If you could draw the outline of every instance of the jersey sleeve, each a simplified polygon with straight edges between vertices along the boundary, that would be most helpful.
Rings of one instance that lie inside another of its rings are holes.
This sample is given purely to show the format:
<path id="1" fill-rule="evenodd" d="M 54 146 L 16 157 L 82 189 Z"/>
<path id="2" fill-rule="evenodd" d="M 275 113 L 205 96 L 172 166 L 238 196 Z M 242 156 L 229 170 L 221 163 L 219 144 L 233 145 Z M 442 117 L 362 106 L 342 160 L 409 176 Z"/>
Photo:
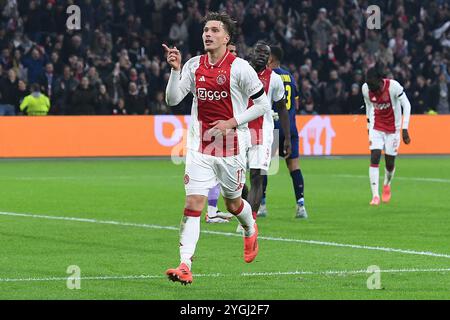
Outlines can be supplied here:
<path id="1" fill-rule="evenodd" d="M 391 88 L 391 92 L 396 99 L 400 98 L 403 93 L 404 95 L 404 89 L 400 84 L 400 83 L 394 80 L 390 80 L 391 83 L 390 90 Z"/>
<path id="2" fill-rule="evenodd" d="M 411 109 L 411 105 L 409 100 L 407 97 L 403 87 L 397 81 L 393 80 L 391 81 L 391 86 L 392 94 L 395 98 L 395 99 L 399 100 L 401 106 L 403 110 L 403 127 L 404 129 L 408 129 L 410 120 Z"/>
<path id="3" fill-rule="evenodd" d="M 283 99 L 285 95 L 285 91 L 284 84 L 280 76 L 274 72 L 272 72 L 272 75 L 271 75 L 273 83 L 273 95 L 272 93 L 273 100 L 274 102 L 278 102 L 282 100 Z"/>
<path id="4" fill-rule="evenodd" d="M 240 59 L 240 64 L 237 69 L 238 75 L 237 73 L 238 82 L 239 86 L 248 97 L 252 96 L 263 90 L 263 86 L 257 75 L 256 71 L 251 67 L 247 61 Z"/>
<path id="5" fill-rule="evenodd" d="M 367 127 L 370 128 L 371 115 L 371 111 L 372 105 L 370 101 L 369 94 L 369 92 L 367 84 L 364 84 L 361 90 L 363 95 L 366 112 L 366 115 L 368 123 Z"/>
<path id="6" fill-rule="evenodd" d="M 195 83 L 193 74 L 193 70 L 194 58 L 192 58 L 184 65 L 181 72 L 179 71 L 172 70 L 169 79 L 166 90 L 166 101 L 169 106 L 174 106 L 179 104 L 189 92 L 195 93 Z"/>

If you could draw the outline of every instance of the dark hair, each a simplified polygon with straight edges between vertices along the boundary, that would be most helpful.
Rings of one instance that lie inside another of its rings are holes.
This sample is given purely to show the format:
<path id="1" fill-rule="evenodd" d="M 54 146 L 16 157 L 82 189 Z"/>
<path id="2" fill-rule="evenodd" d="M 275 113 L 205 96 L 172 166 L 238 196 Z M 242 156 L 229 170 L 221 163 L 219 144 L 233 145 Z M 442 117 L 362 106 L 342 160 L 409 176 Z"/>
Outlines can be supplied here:
<path id="1" fill-rule="evenodd" d="M 281 62 L 283 60 L 284 56 L 284 52 L 282 48 L 278 46 L 271 46 L 271 53 L 272 57 L 273 57 L 279 62 Z"/>
<path id="2" fill-rule="evenodd" d="M 38 92 L 42 91 L 40 89 L 40 85 L 37 83 L 33 83 L 30 87 L 30 88 L 32 92 L 36 92 L 40 91 Z"/>
<path id="3" fill-rule="evenodd" d="M 379 67 L 376 66 L 369 69 L 366 74 L 366 80 L 373 79 L 377 80 L 381 80 L 384 76 Z"/>
<path id="4" fill-rule="evenodd" d="M 255 48 L 257 46 L 266 46 L 270 48 L 270 46 L 266 41 L 262 40 L 258 40 L 255 44 Z"/>
<path id="5" fill-rule="evenodd" d="M 209 21 L 218 21 L 222 22 L 225 30 L 228 34 L 230 36 L 230 40 L 228 44 L 226 45 L 230 44 L 232 38 L 233 39 L 234 38 L 236 30 L 236 21 L 233 20 L 227 13 L 223 12 L 209 12 L 204 19 L 204 24 L 205 24 Z"/>

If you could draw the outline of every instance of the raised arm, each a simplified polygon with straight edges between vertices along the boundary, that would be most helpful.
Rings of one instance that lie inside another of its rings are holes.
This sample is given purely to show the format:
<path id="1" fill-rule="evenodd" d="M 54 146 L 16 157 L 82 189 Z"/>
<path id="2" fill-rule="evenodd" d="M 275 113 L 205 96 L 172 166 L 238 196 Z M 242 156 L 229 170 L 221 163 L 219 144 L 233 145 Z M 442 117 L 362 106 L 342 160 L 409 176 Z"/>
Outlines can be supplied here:
<path id="1" fill-rule="evenodd" d="M 166 89 L 166 95 L 165 99 L 168 106 L 175 106 L 179 104 L 189 92 L 193 84 L 193 80 L 191 76 L 188 63 L 183 67 L 183 71 L 181 71 L 181 55 L 178 49 L 175 47 L 172 49 L 163 44 L 163 47 L 167 56 L 167 62 L 172 68 L 168 83 Z"/>

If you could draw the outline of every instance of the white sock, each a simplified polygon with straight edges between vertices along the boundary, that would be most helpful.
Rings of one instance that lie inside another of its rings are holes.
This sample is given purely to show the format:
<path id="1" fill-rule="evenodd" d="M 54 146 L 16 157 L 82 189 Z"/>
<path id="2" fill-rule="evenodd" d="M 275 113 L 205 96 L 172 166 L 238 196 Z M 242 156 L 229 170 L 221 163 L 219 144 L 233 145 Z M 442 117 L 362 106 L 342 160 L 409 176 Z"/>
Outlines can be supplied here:
<path id="1" fill-rule="evenodd" d="M 369 173 L 371 188 L 373 196 L 373 197 L 378 196 L 379 198 L 379 167 L 372 167 L 372 165 L 369 169 Z"/>
<path id="2" fill-rule="evenodd" d="M 384 185 L 391 185 L 392 180 L 394 176 L 395 170 L 395 166 L 392 172 L 391 170 L 391 172 L 386 169 L 385 170 Z"/>
<path id="3" fill-rule="evenodd" d="M 198 243 L 200 232 L 200 217 L 184 216 L 181 223 L 180 228 L 180 253 L 181 263 L 185 263 L 191 271 L 192 259 L 195 252 L 197 241 Z"/>
<path id="4" fill-rule="evenodd" d="M 218 207 L 216 206 L 212 206 L 208 205 L 208 216 L 212 218 L 212 217 L 216 217 L 217 215 Z"/>
<path id="5" fill-rule="evenodd" d="M 252 210 L 250 205 L 246 200 L 242 199 L 244 205 L 242 210 L 236 217 L 244 229 L 245 231 L 244 233 L 245 237 L 249 237 L 253 235 L 255 231 L 254 224 L 255 224 L 255 220 L 253 219 Z"/>

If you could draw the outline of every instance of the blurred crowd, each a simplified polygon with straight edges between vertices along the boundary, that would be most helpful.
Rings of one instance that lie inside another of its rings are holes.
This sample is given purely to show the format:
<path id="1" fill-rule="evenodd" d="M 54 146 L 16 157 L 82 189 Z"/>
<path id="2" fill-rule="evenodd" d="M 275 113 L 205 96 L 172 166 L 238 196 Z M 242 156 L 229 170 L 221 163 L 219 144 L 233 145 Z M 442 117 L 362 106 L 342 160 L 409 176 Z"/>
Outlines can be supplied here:
<path id="1" fill-rule="evenodd" d="M 248 58 L 253 44 L 260 39 L 275 45 L 281 45 L 285 52 L 283 64 L 295 77 L 300 93 L 299 114 L 365 114 L 361 92 L 365 71 L 376 64 L 382 67 L 387 77 L 396 79 L 403 85 L 411 102 L 413 113 L 449 113 L 450 73 L 450 0 L 415 1 L 411 0 L 249 0 L 79 0 L 0 0 L 0 114 L 21 114 L 20 105 L 26 96 L 43 94 L 50 99 L 50 114 L 64 115 L 155 114 L 184 114 L 190 112 L 192 97 L 188 97 L 176 108 L 168 108 L 164 100 L 164 92 L 170 70 L 164 58 L 161 44 L 175 45 L 182 51 L 183 61 L 203 52 L 202 38 L 203 16 L 210 11 L 227 11 L 238 23 L 238 34 L 234 39 L 240 57 Z M 69 31 L 66 26 L 66 8 L 72 4 L 80 5 L 81 13 L 81 30 Z M 370 5 L 378 5 L 381 13 L 381 25 L 379 30 L 368 30 L 366 9 Z"/>

